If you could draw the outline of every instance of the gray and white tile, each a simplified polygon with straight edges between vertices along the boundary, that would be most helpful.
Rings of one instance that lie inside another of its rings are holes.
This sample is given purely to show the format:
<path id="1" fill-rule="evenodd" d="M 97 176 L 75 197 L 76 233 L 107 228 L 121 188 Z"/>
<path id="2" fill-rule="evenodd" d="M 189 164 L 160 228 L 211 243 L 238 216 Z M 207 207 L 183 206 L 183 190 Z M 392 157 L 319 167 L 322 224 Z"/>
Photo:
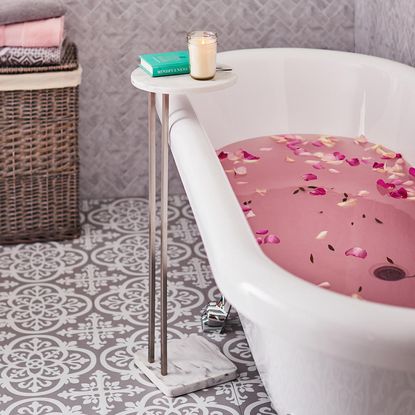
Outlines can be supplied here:
<path id="1" fill-rule="evenodd" d="M 236 313 L 232 313 L 228 328 L 224 334 L 213 333 L 205 334 L 206 338 L 218 346 L 229 359 L 238 367 L 239 377 L 234 381 L 176 398 L 168 398 L 161 394 L 133 363 L 133 353 L 147 345 L 147 296 L 148 290 L 147 271 L 147 201 L 143 198 L 82 202 L 83 233 L 79 239 L 62 243 L 51 243 L 9 246 L 0 246 L 0 415 L 59 415 L 131 415 L 179 415 L 187 413 L 205 415 L 274 414 L 258 373 Z M 208 261 L 190 208 L 184 195 L 170 197 L 169 255 L 172 259 L 169 272 L 168 339 L 182 339 L 193 333 L 200 333 L 200 313 L 203 306 L 219 294 L 211 274 Z"/>

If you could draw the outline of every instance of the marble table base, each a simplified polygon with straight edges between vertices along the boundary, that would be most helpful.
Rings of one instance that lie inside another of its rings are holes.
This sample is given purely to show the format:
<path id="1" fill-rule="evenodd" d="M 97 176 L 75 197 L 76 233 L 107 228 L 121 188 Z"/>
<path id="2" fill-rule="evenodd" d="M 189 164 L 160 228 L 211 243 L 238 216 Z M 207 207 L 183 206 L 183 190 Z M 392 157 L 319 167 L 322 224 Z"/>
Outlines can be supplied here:
<path id="1" fill-rule="evenodd" d="M 156 361 L 150 364 L 147 359 L 147 350 L 141 350 L 135 353 L 134 358 L 135 363 L 157 388 L 168 397 L 174 397 L 186 394 L 222 383 L 233 380 L 237 377 L 237 369 L 235 365 L 220 352 L 219 348 L 208 341 L 204 337 L 194 334 L 186 338 L 170 340 L 168 343 L 169 352 L 168 357 L 168 373 L 165 377 L 160 374 L 160 351 L 156 348 Z"/>

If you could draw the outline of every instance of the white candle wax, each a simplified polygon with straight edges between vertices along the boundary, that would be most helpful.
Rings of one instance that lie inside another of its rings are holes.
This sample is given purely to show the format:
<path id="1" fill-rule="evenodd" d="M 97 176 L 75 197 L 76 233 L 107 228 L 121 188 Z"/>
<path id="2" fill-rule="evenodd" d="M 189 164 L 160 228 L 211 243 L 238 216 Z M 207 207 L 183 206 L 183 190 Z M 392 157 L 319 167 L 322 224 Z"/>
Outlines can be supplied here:
<path id="1" fill-rule="evenodd" d="M 216 65 L 217 43 L 215 39 L 204 37 L 193 37 L 188 40 L 188 42 L 190 65 L 190 73 L 193 78 L 198 79 L 211 79 L 215 76 L 216 70 Z"/>

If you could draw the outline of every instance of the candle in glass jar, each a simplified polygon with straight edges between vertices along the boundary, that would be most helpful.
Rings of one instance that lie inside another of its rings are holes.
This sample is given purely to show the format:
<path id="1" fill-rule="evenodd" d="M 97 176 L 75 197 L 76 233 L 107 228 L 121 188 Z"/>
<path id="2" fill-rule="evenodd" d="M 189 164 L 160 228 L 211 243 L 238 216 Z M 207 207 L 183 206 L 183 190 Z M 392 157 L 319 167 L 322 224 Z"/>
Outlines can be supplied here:
<path id="1" fill-rule="evenodd" d="M 201 80 L 208 80 L 214 78 L 216 71 L 217 38 L 216 34 L 212 32 L 200 31 L 196 31 L 188 33 L 188 42 L 190 66 L 190 74 L 194 79 Z"/>

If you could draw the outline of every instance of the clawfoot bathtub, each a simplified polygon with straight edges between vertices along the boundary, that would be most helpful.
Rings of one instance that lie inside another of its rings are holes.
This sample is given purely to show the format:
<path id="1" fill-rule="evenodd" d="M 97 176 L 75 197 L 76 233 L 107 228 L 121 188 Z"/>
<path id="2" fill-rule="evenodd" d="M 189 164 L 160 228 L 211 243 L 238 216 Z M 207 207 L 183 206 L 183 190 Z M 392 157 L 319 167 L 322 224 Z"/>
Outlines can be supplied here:
<path id="1" fill-rule="evenodd" d="M 319 288 L 292 275 L 267 258 L 255 240 L 215 152 L 219 148 L 245 138 L 283 133 L 310 133 L 354 137 L 364 134 L 379 143 L 402 153 L 409 162 L 415 163 L 415 69 L 383 59 L 342 52 L 294 49 L 259 49 L 227 52 L 219 55 L 219 61 L 231 66 L 238 76 L 238 83 L 228 90 L 202 95 L 172 97 L 171 106 L 171 149 L 198 224 L 218 287 L 240 314 L 253 355 L 272 402 L 279 415 L 415 415 L 415 310 L 358 300 Z"/>

